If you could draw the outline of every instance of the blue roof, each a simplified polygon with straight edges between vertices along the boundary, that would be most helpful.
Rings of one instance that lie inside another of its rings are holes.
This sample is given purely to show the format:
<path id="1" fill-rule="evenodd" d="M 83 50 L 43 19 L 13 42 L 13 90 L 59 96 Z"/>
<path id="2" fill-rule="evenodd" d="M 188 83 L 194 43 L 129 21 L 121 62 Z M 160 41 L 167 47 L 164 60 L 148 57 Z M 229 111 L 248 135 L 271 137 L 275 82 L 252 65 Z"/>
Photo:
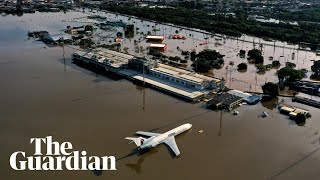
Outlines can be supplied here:
<path id="1" fill-rule="evenodd" d="M 250 96 L 244 99 L 248 102 L 246 103 L 256 103 L 260 101 L 261 100 L 260 96 L 255 95 L 251 95 L 253 96 Z"/>

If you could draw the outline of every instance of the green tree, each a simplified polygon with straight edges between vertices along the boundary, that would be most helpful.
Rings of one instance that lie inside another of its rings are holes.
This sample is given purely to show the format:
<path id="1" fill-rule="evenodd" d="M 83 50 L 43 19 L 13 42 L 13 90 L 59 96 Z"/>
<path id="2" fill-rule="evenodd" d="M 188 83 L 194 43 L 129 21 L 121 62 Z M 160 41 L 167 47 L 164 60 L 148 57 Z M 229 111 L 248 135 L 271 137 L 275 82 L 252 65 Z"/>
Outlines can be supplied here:
<path id="1" fill-rule="evenodd" d="M 286 66 L 291 68 L 295 68 L 296 66 L 296 64 L 295 63 L 287 62 L 286 61 Z"/>
<path id="2" fill-rule="evenodd" d="M 247 20 L 248 16 L 248 15 L 247 11 L 246 11 L 242 9 L 235 11 L 236 17 L 240 20 L 244 21 Z"/>
<path id="3" fill-rule="evenodd" d="M 294 118 L 294 122 L 295 120 L 296 124 L 300 125 L 301 123 L 302 125 L 305 124 L 307 118 L 306 115 L 303 114 L 303 113 L 298 113 Z"/>
<path id="4" fill-rule="evenodd" d="M 93 26 L 91 25 L 86 25 L 84 31 L 89 31 L 93 32 Z"/>
<path id="5" fill-rule="evenodd" d="M 242 63 L 238 64 L 237 68 L 238 66 L 238 70 L 246 70 L 247 68 L 247 64 L 245 63 Z"/>
<path id="6" fill-rule="evenodd" d="M 89 39 L 81 39 L 79 44 L 81 44 L 79 45 L 87 48 L 91 48 L 95 43 L 94 44 L 93 40 Z"/>
<path id="7" fill-rule="evenodd" d="M 196 60 L 192 65 L 193 69 L 197 72 L 203 72 L 201 73 L 207 72 L 212 69 L 212 67 L 209 62 L 204 60 L 205 59 L 198 59 L 200 60 Z"/>
<path id="8" fill-rule="evenodd" d="M 272 61 L 272 66 L 275 67 L 279 67 L 281 65 L 280 62 L 275 60 L 276 61 Z"/>
<path id="9" fill-rule="evenodd" d="M 256 49 L 253 49 L 248 51 L 248 56 L 253 59 L 254 59 L 259 56 L 262 56 L 262 54 L 260 50 Z"/>
<path id="10" fill-rule="evenodd" d="M 196 51 L 192 51 L 190 54 L 190 57 L 191 61 L 195 61 L 196 57 Z"/>
<path id="11" fill-rule="evenodd" d="M 263 56 L 257 56 L 255 59 L 255 64 L 263 64 L 264 60 Z"/>
<path id="12" fill-rule="evenodd" d="M 262 91 L 263 89 L 264 94 L 270 95 L 272 97 L 277 97 L 275 96 L 279 95 L 279 93 L 278 88 L 279 90 L 278 84 L 272 83 L 273 82 L 269 82 L 267 83 L 262 86 Z"/>
<path id="13" fill-rule="evenodd" d="M 297 70 L 290 67 L 285 67 L 281 68 L 277 73 L 278 77 L 280 83 L 288 83 L 293 82 L 299 80 L 300 80 L 305 77 L 305 71 L 303 70 Z"/>
<path id="14" fill-rule="evenodd" d="M 262 64 L 256 64 L 257 71 L 258 73 L 262 73 L 266 72 L 266 66 L 265 66 Z"/>
<path id="15" fill-rule="evenodd" d="M 244 58 L 246 53 L 246 51 L 244 50 L 240 50 L 239 56 L 242 58 Z"/>
<path id="16" fill-rule="evenodd" d="M 260 50 L 256 49 L 253 49 L 248 51 L 248 55 L 250 59 L 254 59 L 255 60 L 255 64 L 263 64 L 264 60 L 263 55 L 262 57 L 262 52 Z"/>
<path id="17" fill-rule="evenodd" d="M 314 61 L 314 63 L 311 67 L 311 69 L 313 73 L 314 76 L 319 77 L 320 77 L 320 60 L 316 61 Z"/>
<path id="18" fill-rule="evenodd" d="M 175 57 L 171 56 L 167 59 L 177 62 L 180 62 L 182 59 L 178 56 L 173 56 Z"/>
<path id="19" fill-rule="evenodd" d="M 196 58 L 192 65 L 193 69 L 197 72 L 206 72 L 211 69 L 220 67 L 224 64 L 223 55 L 222 55 L 218 52 L 214 50 L 211 50 L 207 49 L 200 52 L 196 55 Z"/>

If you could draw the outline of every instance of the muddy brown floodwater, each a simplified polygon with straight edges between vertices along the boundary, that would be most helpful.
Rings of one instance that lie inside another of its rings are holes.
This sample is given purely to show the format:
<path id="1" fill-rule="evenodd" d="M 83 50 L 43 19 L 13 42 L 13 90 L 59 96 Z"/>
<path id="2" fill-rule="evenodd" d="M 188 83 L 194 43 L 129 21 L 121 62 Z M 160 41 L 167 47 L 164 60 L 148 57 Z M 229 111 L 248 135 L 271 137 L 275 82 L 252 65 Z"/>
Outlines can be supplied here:
<path id="1" fill-rule="evenodd" d="M 221 113 L 205 109 L 203 103 L 191 104 L 159 92 L 149 89 L 145 89 L 145 97 L 143 97 L 143 89 L 124 79 L 114 79 L 100 75 L 77 66 L 71 63 L 70 54 L 74 49 L 66 48 L 66 59 L 63 60 L 61 47 L 44 48 L 44 43 L 26 39 L 27 30 L 36 30 L 38 26 L 44 29 L 56 30 L 65 26 L 60 24 L 62 19 L 80 15 L 76 13 L 65 14 L 37 13 L 20 17 L 14 16 L 0 17 L 0 103 L 0 168 L 1 179 L 12 180 L 21 179 L 46 180 L 59 179 L 137 179 L 233 179 L 253 180 L 266 179 L 319 179 L 320 173 L 320 135 L 315 133 L 320 127 L 319 117 L 320 113 L 318 109 L 290 102 L 290 99 L 284 99 L 287 103 L 310 110 L 312 116 L 303 127 L 297 126 L 284 115 L 278 113 L 271 103 L 261 104 L 250 106 L 245 105 L 238 108 L 239 115 L 235 116 L 225 112 Z M 44 137 L 51 135 L 59 142 L 68 141 L 72 143 L 75 150 L 86 150 L 88 154 L 100 156 L 113 155 L 117 157 L 117 171 L 105 171 L 98 178 L 92 171 L 15 171 L 10 168 L 9 158 L 12 153 L 21 150 L 32 156 L 34 152 L 34 147 L 28 143 L 32 137 Z M 180 157 L 173 159 L 165 146 L 161 145 L 144 154 L 127 156 L 135 147 L 123 139 L 127 136 L 132 136 L 135 131 L 141 130 L 145 131 L 164 132 L 184 123 L 193 123 L 192 130 L 178 136 L 176 140 L 181 152 Z M 263 111 L 269 112 L 270 116 L 266 118 L 260 117 Z"/>

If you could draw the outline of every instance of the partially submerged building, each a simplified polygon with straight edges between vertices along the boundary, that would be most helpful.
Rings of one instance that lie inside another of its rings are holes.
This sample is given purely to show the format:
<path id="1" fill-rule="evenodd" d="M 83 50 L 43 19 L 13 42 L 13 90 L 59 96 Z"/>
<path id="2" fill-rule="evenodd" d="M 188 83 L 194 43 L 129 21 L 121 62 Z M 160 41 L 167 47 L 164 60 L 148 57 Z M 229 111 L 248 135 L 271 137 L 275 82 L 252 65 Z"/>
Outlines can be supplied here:
<path id="1" fill-rule="evenodd" d="M 164 36 L 156 36 L 150 35 L 146 37 L 147 41 L 156 41 L 160 42 L 164 41 L 165 37 L 164 39 Z"/>
<path id="2" fill-rule="evenodd" d="M 235 90 L 231 90 L 227 92 L 230 94 L 235 95 L 243 98 L 244 101 L 248 104 L 257 104 L 261 99 L 261 97 L 259 96 L 248 93 L 242 92 L 244 91 Z"/>
<path id="3" fill-rule="evenodd" d="M 72 36 L 71 36 L 68 34 L 58 34 L 54 35 L 48 34 L 46 34 L 41 38 L 44 43 L 51 44 L 56 44 L 62 41 L 65 42 L 71 42 L 72 40 Z"/>
<path id="4" fill-rule="evenodd" d="M 192 71 L 190 71 L 183 69 L 178 68 L 163 64 L 158 63 L 156 67 L 152 68 L 149 73 L 150 75 L 158 78 L 166 80 L 179 85 L 198 90 L 205 90 L 205 89 L 218 91 L 221 87 L 222 83 L 221 79 L 211 77 L 198 74 Z"/>
<path id="5" fill-rule="evenodd" d="M 98 49 L 94 50 L 89 50 L 76 52 L 72 54 L 73 60 L 87 64 L 93 63 L 94 65 L 98 65 L 101 67 L 105 68 L 105 70 L 115 72 L 121 69 L 126 68 L 127 68 L 129 60 L 133 59 L 134 57 L 135 56 L 128 55 L 126 54 L 113 51 L 104 49 Z"/>
<path id="6" fill-rule="evenodd" d="M 122 53 L 104 49 L 96 49 L 94 50 L 88 50 L 76 52 L 72 54 L 73 60 L 93 68 L 97 68 L 114 72 L 136 82 L 142 82 L 150 87 L 163 91 L 190 101 L 198 100 L 202 98 L 210 92 L 220 90 L 224 83 L 220 79 L 203 75 L 187 70 L 174 67 L 159 63 L 155 61 L 137 57 Z"/>
<path id="7" fill-rule="evenodd" d="M 150 48 L 161 51 L 163 51 L 167 49 L 167 44 L 152 44 L 148 47 Z"/>
<path id="8" fill-rule="evenodd" d="M 232 109 L 237 106 L 242 102 L 243 98 L 238 96 L 227 93 L 223 93 L 223 94 L 218 95 L 213 98 L 207 102 L 207 106 L 208 108 L 219 109 Z"/>

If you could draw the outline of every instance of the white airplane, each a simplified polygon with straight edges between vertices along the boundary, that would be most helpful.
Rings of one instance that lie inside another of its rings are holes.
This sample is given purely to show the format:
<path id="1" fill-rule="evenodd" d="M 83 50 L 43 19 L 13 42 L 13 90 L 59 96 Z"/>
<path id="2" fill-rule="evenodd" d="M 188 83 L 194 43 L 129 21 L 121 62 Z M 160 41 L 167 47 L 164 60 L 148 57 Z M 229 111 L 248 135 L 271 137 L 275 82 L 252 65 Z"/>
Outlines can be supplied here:
<path id="1" fill-rule="evenodd" d="M 173 129 L 162 134 L 156 133 L 139 131 L 135 133 L 137 134 L 150 137 L 148 139 L 141 137 L 133 138 L 135 137 L 127 137 L 124 139 L 133 140 L 129 143 L 134 142 L 138 147 L 138 149 L 147 149 L 152 148 L 162 143 L 164 143 L 169 146 L 176 156 L 179 156 L 180 152 L 175 141 L 175 140 L 174 136 L 178 135 L 190 129 L 191 129 L 192 125 L 188 123 L 183 125 L 182 125 Z"/>

